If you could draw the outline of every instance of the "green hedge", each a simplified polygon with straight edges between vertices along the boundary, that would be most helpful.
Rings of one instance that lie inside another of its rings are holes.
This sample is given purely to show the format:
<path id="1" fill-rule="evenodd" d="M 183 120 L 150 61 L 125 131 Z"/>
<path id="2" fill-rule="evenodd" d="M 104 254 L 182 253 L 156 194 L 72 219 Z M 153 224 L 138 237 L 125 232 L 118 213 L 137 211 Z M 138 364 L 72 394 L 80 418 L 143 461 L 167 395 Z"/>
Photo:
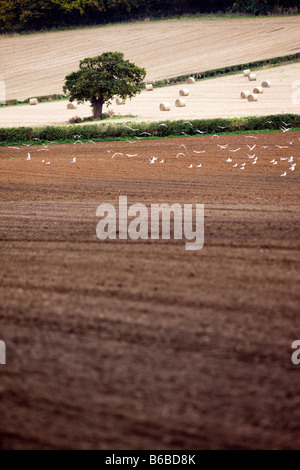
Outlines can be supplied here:
<path id="1" fill-rule="evenodd" d="M 84 141 L 92 139 L 100 141 L 105 140 L 123 139 L 130 137 L 139 136 L 145 132 L 151 134 L 151 137 L 161 137 L 186 135 L 200 135 L 198 131 L 205 132 L 205 134 L 214 134 L 258 131 L 267 130 L 280 130 L 283 126 L 283 122 L 288 123 L 294 128 L 300 128 L 300 115 L 287 114 L 259 117 L 255 117 L 228 119 L 201 119 L 188 122 L 182 120 L 178 121 L 149 122 L 145 123 L 105 123 L 85 125 L 51 126 L 40 128 L 23 127 L 19 128 L 0 128 L 0 145 L 6 145 L 27 143 L 50 142 L 63 142 L 74 141 L 79 138 Z M 128 127 L 135 129 L 131 131 Z"/>

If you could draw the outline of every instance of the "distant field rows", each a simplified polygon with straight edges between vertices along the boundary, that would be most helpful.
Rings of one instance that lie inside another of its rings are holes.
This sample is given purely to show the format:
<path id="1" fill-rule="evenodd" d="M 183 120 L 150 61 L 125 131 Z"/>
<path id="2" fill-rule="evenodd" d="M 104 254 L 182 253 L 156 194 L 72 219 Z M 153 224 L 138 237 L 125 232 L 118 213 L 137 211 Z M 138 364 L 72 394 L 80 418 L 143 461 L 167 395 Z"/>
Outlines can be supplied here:
<path id="1" fill-rule="evenodd" d="M 62 92 L 62 86 L 66 75 L 77 68 L 80 60 L 89 56 L 94 56 L 106 51 L 123 51 L 126 58 L 147 69 L 147 81 L 163 79 L 183 74 L 193 73 L 215 68 L 295 53 L 300 51 L 300 16 L 295 17 L 222 19 L 187 19 L 152 22 L 148 21 L 119 25 L 112 25 L 66 31 L 7 37 L 0 37 L 0 80 L 5 81 L 7 92 L 7 99 L 24 99 L 30 97 Z"/>
<path id="2" fill-rule="evenodd" d="M 297 82 L 294 77 L 300 77 L 300 63 L 257 71 L 257 82 L 250 82 L 240 74 L 216 78 L 197 82 L 193 85 L 188 85 L 190 95 L 185 98 L 186 102 L 186 108 L 175 108 L 175 101 L 179 96 L 180 84 L 156 89 L 152 92 L 144 91 L 131 100 L 127 101 L 125 105 L 118 106 L 114 103 L 109 107 L 118 115 L 132 115 L 138 117 L 129 120 L 141 121 L 149 121 L 211 118 L 265 115 L 289 113 L 299 114 L 299 94 L 295 88 Z M 39 126 L 53 124 L 66 124 L 73 116 L 86 117 L 91 116 L 92 112 L 89 104 L 80 105 L 77 110 L 67 110 L 67 101 L 57 101 L 59 102 L 42 103 L 37 106 L 14 106 L 0 109 L 0 127 Z M 252 91 L 254 86 L 267 79 L 271 80 L 272 85 L 270 89 L 266 89 L 255 104 L 239 98 L 241 92 L 248 89 Z M 159 112 L 159 104 L 164 101 L 168 101 L 171 105 L 171 112 Z M 129 117 L 121 119 L 128 122 Z M 105 106 L 104 111 L 108 111 Z"/>

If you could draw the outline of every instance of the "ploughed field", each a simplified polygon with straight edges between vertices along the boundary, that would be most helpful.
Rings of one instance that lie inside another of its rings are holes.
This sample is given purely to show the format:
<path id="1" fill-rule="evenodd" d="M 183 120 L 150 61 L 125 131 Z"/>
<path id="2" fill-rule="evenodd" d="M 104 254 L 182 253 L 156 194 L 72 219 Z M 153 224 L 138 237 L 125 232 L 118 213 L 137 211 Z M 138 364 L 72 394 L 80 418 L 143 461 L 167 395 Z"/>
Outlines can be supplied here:
<path id="1" fill-rule="evenodd" d="M 300 176 L 300 133 L 288 132 L 275 134 L 205 137 L 64 145 L 0 148 L 0 298 L 0 333 L 7 346 L 7 366 L 1 366 L 0 448 L 148 449 L 259 448 L 299 448 L 300 399 L 299 394 L 299 367 L 291 364 L 292 342 L 300 337 L 299 314 Z M 205 204 L 205 245 L 201 251 L 187 252 L 181 240 L 99 241 L 96 236 L 96 206 L 105 202 L 117 205 L 120 194 L 128 197 L 128 203 L 193 203 Z"/>

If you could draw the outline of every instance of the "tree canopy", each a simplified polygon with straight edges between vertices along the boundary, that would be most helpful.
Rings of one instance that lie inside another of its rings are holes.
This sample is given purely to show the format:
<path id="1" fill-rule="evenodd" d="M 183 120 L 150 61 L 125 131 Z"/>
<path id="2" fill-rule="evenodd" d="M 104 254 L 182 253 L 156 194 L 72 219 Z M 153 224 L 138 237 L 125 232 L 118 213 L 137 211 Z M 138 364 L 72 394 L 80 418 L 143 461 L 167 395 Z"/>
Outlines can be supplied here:
<path id="1" fill-rule="evenodd" d="M 141 91 L 141 84 L 146 75 L 145 69 L 139 67 L 125 59 L 124 61 L 124 54 L 119 52 L 106 52 L 100 56 L 92 58 L 87 58 L 81 61 L 79 70 L 68 75 L 65 80 L 64 93 L 67 93 L 71 102 L 75 100 L 80 103 L 87 101 L 91 102 L 93 109 L 94 117 L 98 119 L 102 118 L 103 106 L 105 103 L 109 104 L 113 98 L 117 96 L 124 100 L 131 98 Z"/>
<path id="2" fill-rule="evenodd" d="M 57 27 L 92 24 L 96 24 L 142 18 L 181 15 L 191 13 L 202 13 L 233 12 L 260 15 L 271 13 L 297 12 L 299 8 L 299 0 L 0 0 L 0 32 L 48 29 Z"/>

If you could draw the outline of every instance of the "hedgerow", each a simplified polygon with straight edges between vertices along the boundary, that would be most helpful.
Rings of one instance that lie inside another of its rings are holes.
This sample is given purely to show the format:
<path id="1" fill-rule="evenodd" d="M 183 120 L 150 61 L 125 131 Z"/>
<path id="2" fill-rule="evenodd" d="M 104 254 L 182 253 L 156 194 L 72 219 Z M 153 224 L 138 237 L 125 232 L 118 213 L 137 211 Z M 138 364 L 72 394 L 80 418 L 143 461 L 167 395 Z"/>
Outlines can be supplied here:
<path id="1" fill-rule="evenodd" d="M 98 124 L 40 127 L 0 128 L 0 144 L 4 145 L 28 143 L 51 142 L 68 142 L 78 140 L 106 140 L 121 139 L 140 136 L 145 137 L 149 134 L 153 137 L 181 136 L 185 135 L 192 136 L 204 134 L 214 134 L 244 132 L 263 131 L 281 131 L 287 123 L 289 129 L 300 129 L 300 115 L 290 114 L 279 115 L 228 119 L 203 119 L 188 121 L 179 120 L 177 121 L 116 123 L 106 122 Z"/>

